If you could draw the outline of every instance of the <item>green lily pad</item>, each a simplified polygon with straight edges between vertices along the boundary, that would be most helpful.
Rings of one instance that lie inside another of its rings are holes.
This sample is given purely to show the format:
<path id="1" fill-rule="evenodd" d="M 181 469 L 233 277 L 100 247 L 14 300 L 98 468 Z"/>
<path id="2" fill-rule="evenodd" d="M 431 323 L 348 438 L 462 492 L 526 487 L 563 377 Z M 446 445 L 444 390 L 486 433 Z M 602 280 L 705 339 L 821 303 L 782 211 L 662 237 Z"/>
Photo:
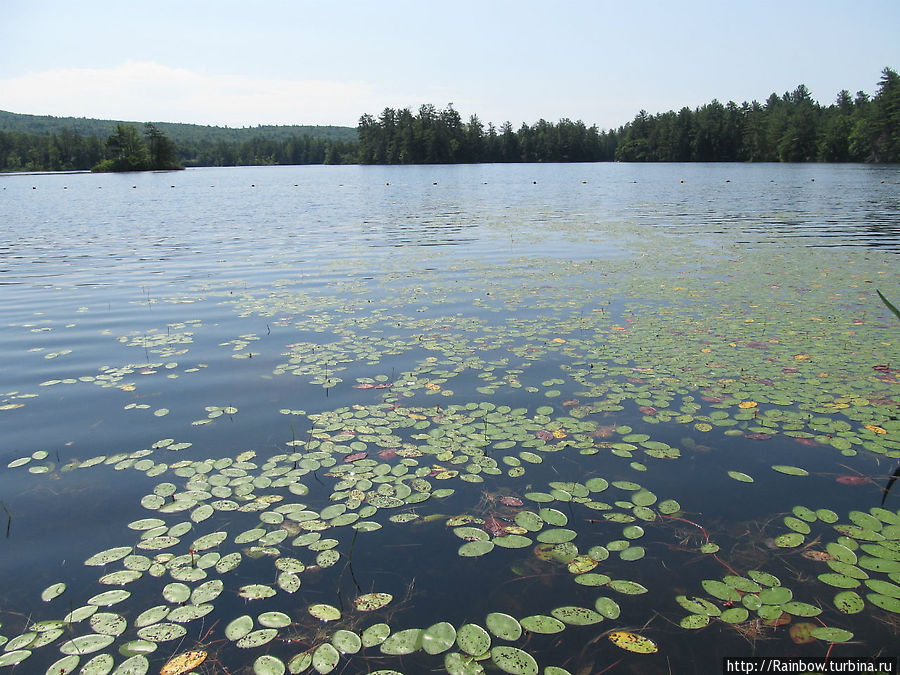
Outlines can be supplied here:
<path id="1" fill-rule="evenodd" d="M 321 675 L 326 675 L 336 668 L 340 660 L 340 654 L 331 643 L 326 642 L 317 647 L 312 656 L 312 667 Z"/>
<path id="2" fill-rule="evenodd" d="M 731 470 L 727 472 L 728 476 L 737 481 L 742 482 L 751 483 L 755 482 L 753 478 L 747 474 L 740 472 Z"/>
<path id="3" fill-rule="evenodd" d="M 461 650 L 473 656 L 479 656 L 488 652 L 491 645 L 491 640 L 490 636 L 486 630 L 477 624 L 467 623 L 460 627 L 457 633 L 456 642 Z"/>
<path id="4" fill-rule="evenodd" d="M 608 584 L 609 587 L 620 593 L 628 595 L 634 595 L 647 593 L 648 589 L 642 585 L 636 582 L 627 580 L 611 580 Z"/>
<path id="5" fill-rule="evenodd" d="M 368 612 L 380 609 L 390 603 L 394 599 L 391 594 L 380 592 L 374 592 L 358 596 L 354 601 L 354 605 L 358 611 Z"/>
<path id="6" fill-rule="evenodd" d="M 254 624 L 253 618 L 248 615 L 243 615 L 231 621 L 225 628 L 225 636 L 232 641 L 236 641 L 244 637 L 252 631 Z"/>
<path id="7" fill-rule="evenodd" d="M 70 654 L 72 655 L 65 656 L 58 660 L 49 667 L 46 672 L 46 675 L 68 675 L 74 672 L 80 661 L 80 656 L 76 654 Z"/>
<path id="8" fill-rule="evenodd" d="M 478 540 L 480 541 L 469 541 L 460 546 L 458 550 L 458 555 L 461 557 L 478 557 L 484 555 L 492 550 L 496 544 L 491 541 Z"/>
<path id="9" fill-rule="evenodd" d="M 343 629 L 336 630 L 332 638 L 332 643 L 339 652 L 343 654 L 356 654 L 362 647 L 362 642 L 360 636 L 355 632 Z"/>
<path id="10" fill-rule="evenodd" d="M 706 627 L 710 623 L 710 619 L 709 615 L 703 614 L 690 614 L 680 619 L 679 624 L 682 628 L 689 629 L 698 629 Z"/>
<path id="11" fill-rule="evenodd" d="M 866 599 L 872 604 L 886 611 L 896 613 L 900 613 L 900 599 L 893 597 L 877 593 L 870 593 L 866 595 Z"/>
<path id="12" fill-rule="evenodd" d="M 782 534 L 774 539 L 776 546 L 783 548 L 792 548 L 798 546 L 804 542 L 804 535 L 797 532 L 789 532 L 791 533 Z"/>
<path id="13" fill-rule="evenodd" d="M 781 605 L 792 600 L 793 594 L 790 589 L 782 586 L 768 588 L 759 593 L 759 597 L 763 604 L 772 605 Z"/>
<path id="14" fill-rule="evenodd" d="M 722 581 L 706 579 L 700 582 L 705 591 L 714 597 L 724 601 L 735 602 L 740 601 L 740 594 L 732 587 Z"/>
<path id="15" fill-rule="evenodd" d="M 828 642 L 845 642 L 851 640 L 854 634 L 849 631 L 837 628 L 822 626 L 811 629 L 810 633 L 818 639 Z"/>
<path id="16" fill-rule="evenodd" d="M 491 658 L 495 665 L 502 671 L 515 675 L 538 675 L 538 665 L 534 658 L 529 654 L 515 647 L 503 646 L 498 646 L 491 649 Z"/>
<path id="17" fill-rule="evenodd" d="M 423 629 L 405 629 L 392 634 L 383 641 L 380 646 L 380 650 L 383 654 L 394 655 L 403 655 L 412 653 L 423 647 Z"/>
<path id="18" fill-rule="evenodd" d="M 156 643 L 169 641 L 179 639 L 183 637 L 187 634 L 187 630 L 183 625 L 172 623 L 156 623 L 151 625 L 138 629 L 137 634 L 140 638 L 147 641 Z"/>
<path id="19" fill-rule="evenodd" d="M 281 660 L 274 656 L 270 655 L 261 655 L 253 662 L 253 671 L 254 675 L 283 675 L 286 671 L 286 666 Z"/>
<path id="20" fill-rule="evenodd" d="M 75 654 L 82 655 L 93 653 L 104 649 L 114 642 L 116 636 L 103 634 L 89 634 L 77 637 L 60 644 L 59 651 L 67 655 Z"/>
<path id="21" fill-rule="evenodd" d="M 319 603 L 311 605 L 306 610 L 314 617 L 322 621 L 333 621 L 341 618 L 341 611 L 336 607 L 326 604 Z"/>
<path id="22" fill-rule="evenodd" d="M 659 503 L 657 507 L 660 513 L 666 515 L 670 515 L 677 512 L 681 510 L 680 504 L 674 500 L 670 499 Z"/>
<path id="23" fill-rule="evenodd" d="M 121 616 L 113 613 L 99 612 L 93 615 L 89 621 L 91 627 L 96 633 L 115 636 L 121 635 L 125 630 L 127 626 L 127 621 Z"/>
<path id="24" fill-rule="evenodd" d="M 282 612 L 276 611 L 270 611 L 260 614 L 257 618 L 258 622 L 263 626 L 269 628 L 283 628 L 289 626 L 292 621 L 290 616 Z"/>
<path id="25" fill-rule="evenodd" d="M 497 638 L 509 641 L 517 640 L 522 635 L 522 627 L 516 619 L 509 615 L 504 613 L 495 612 L 487 615 L 485 620 L 485 624 L 488 630 Z"/>
<path id="26" fill-rule="evenodd" d="M 838 593 L 834 597 L 833 602 L 838 611 L 845 614 L 855 614 L 861 612 L 864 607 L 864 602 L 861 596 L 854 591 L 843 591 Z"/>
<path id="27" fill-rule="evenodd" d="M 532 615 L 519 620 L 523 628 L 531 632 L 543 634 L 553 634 L 561 632 L 565 629 L 565 624 L 559 620 L 553 617 L 544 615 Z"/>
<path id="28" fill-rule="evenodd" d="M 41 594 L 41 599 L 45 602 L 49 602 L 58 597 L 66 590 L 66 583 L 59 582 L 51 585 L 43 590 Z"/>
<path id="29" fill-rule="evenodd" d="M 422 634 L 422 647 L 425 652 L 432 655 L 440 654 L 448 650 L 455 644 L 457 634 L 453 625 L 448 622 L 439 622 L 424 630 Z"/>
<path id="30" fill-rule="evenodd" d="M 551 610 L 552 616 L 567 624 L 574 625 L 589 625 L 603 621 L 603 616 L 591 609 L 575 606 L 563 606 Z"/>
<path id="31" fill-rule="evenodd" d="M 391 634 L 391 629 L 389 625 L 385 623 L 377 623 L 365 629 L 361 635 L 361 640 L 364 647 L 371 647 L 381 644 Z"/>
<path id="32" fill-rule="evenodd" d="M 10 651 L 0 654 L 0 667 L 7 666 L 14 666 L 19 664 L 26 659 L 31 656 L 32 652 L 28 650 L 13 650 L 15 651 Z"/>
<path id="33" fill-rule="evenodd" d="M 444 667 L 449 675 L 483 675 L 484 669 L 474 657 L 463 655 L 458 652 L 452 652 L 445 655 L 444 662 Z"/>
<path id="34" fill-rule="evenodd" d="M 242 649 L 247 649 L 259 647 L 270 642 L 276 637 L 278 633 L 277 629 L 271 628 L 263 628 L 252 631 L 235 642 L 235 646 Z"/>
<path id="35" fill-rule="evenodd" d="M 834 573 L 821 573 L 817 578 L 824 583 L 834 587 L 848 589 L 856 588 L 860 585 L 860 581 L 842 574 Z"/>
<path id="36" fill-rule="evenodd" d="M 732 607 L 723 611 L 719 618 L 725 622 L 734 624 L 743 622 L 748 618 L 749 614 L 748 610 L 744 607 Z"/>
<path id="37" fill-rule="evenodd" d="M 771 468 L 778 472 L 786 475 L 795 476 L 807 476 L 810 474 L 806 470 L 798 467 L 787 465 L 772 465 Z"/>
<path id="38" fill-rule="evenodd" d="M 821 608 L 815 606 L 807 603 L 796 601 L 790 601 L 782 604 L 782 610 L 794 616 L 803 617 L 813 617 L 818 616 L 822 612 Z"/>
<path id="39" fill-rule="evenodd" d="M 615 601 L 610 598 L 601 596 L 597 598 L 595 605 L 596 611 L 604 617 L 610 619 L 615 619 L 619 617 L 620 613 L 620 607 Z"/>

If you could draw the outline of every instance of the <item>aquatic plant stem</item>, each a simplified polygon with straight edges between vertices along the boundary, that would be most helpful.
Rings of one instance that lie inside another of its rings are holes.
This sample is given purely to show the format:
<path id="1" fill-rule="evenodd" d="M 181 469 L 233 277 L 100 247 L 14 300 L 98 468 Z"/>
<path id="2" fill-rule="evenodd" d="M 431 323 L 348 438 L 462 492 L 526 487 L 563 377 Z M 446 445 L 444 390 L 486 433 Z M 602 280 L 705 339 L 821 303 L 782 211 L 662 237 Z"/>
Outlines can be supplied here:
<path id="1" fill-rule="evenodd" d="M 706 539 L 706 543 L 712 543 L 705 529 L 700 525 L 692 521 L 682 518 L 663 514 L 659 514 L 664 518 L 681 521 L 694 526 L 700 529 Z M 713 552 L 712 557 L 729 570 L 733 574 L 738 577 L 743 576 L 737 572 L 730 566 L 722 560 Z"/>

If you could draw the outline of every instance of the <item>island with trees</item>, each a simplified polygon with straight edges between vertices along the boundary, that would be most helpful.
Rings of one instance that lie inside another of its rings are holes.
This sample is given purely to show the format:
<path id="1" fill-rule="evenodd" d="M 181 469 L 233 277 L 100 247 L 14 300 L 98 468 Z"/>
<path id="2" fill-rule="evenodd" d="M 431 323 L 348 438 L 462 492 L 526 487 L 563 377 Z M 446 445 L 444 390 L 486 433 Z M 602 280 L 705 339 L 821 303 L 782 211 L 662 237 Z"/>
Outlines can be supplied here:
<path id="1" fill-rule="evenodd" d="M 112 172 L 162 170 L 179 170 L 184 168 L 178 159 L 175 144 L 152 123 L 145 123 L 144 139 L 133 125 L 118 124 L 114 133 L 107 138 L 106 143 L 108 156 L 91 168 L 92 172 Z"/>
<path id="2" fill-rule="evenodd" d="M 464 120 L 451 103 L 441 109 L 426 103 L 416 110 L 385 108 L 380 114 L 362 114 L 357 127 L 264 126 L 239 129 L 168 123 L 145 124 L 143 136 L 132 123 L 0 113 L 0 171 L 123 170 L 169 169 L 198 166 L 329 164 L 407 164 L 509 162 L 854 162 L 881 163 L 900 162 L 900 76 L 893 68 L 883 69 L 875 96 L 842 90 L 830 105 L 819 104 L 804 84 L 779 96 L 773 92 L 764 102 L 722 103 L 716 100 L 701 106 L 654 114 L 641 110 L 631 121 L 615 129 L 602 130 L 579 120 L 539 121 L 516 128 L 508 121 L 498 126 L 484 123 L 474 114 Z"/>

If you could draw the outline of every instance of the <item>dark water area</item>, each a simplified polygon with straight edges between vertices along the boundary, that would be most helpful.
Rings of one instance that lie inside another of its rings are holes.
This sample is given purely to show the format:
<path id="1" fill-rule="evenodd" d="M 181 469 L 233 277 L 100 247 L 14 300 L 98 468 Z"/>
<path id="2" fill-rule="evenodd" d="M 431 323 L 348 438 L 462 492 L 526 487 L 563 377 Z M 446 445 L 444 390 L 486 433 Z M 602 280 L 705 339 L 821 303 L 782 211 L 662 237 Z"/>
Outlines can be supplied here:
<path id="1" fill-rule="evenodd" d="M 875 292 L 900 301 L 900 170 L 897 166 L 661 164 L 200 168 L 177 173 L 0 175 L 0 355 L 0 668 L 10 672 L 154 672 L 189 649 L 208 652 L 197 672 L 479 673 L 712 673 L 726 656 L 895 656 L 900 624 L 900 490 L 890 481 L 900 462 L 900 324 Z M 391 595 L 384 607 L 356 607 L 371 592 Z"/>

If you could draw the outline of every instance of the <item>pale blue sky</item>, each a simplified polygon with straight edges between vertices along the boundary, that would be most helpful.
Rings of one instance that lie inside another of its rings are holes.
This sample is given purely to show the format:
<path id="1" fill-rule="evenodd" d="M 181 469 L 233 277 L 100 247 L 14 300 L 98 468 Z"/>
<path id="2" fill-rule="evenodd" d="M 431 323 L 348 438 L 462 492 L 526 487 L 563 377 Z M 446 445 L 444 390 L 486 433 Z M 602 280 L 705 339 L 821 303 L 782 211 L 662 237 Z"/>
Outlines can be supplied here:
<path id="1" fill-rule="evenodd" d="M 874 93 L 883 67 L 900 68 L 900 0 L 755 0 L 606 2 L 526 0 L 345 2 L 160 0 L 150 3 L 121 0 L 0 0 L 0 109 L 22 113 L 245 126 L 260 124 L 333 124 L 355 126 L 361 113 L 433 103 L 440 108 L 451 101 L 464 118 L 476 112 L 484 123 L 555 121 L 565 117 L 608 128 L 626 123 L 642 108 L 652 113 L 719 100 L 763 100 L 773 91 L 780 94 L 804 82 L 818 101 L 830 104 L 841 89 Z"/>

